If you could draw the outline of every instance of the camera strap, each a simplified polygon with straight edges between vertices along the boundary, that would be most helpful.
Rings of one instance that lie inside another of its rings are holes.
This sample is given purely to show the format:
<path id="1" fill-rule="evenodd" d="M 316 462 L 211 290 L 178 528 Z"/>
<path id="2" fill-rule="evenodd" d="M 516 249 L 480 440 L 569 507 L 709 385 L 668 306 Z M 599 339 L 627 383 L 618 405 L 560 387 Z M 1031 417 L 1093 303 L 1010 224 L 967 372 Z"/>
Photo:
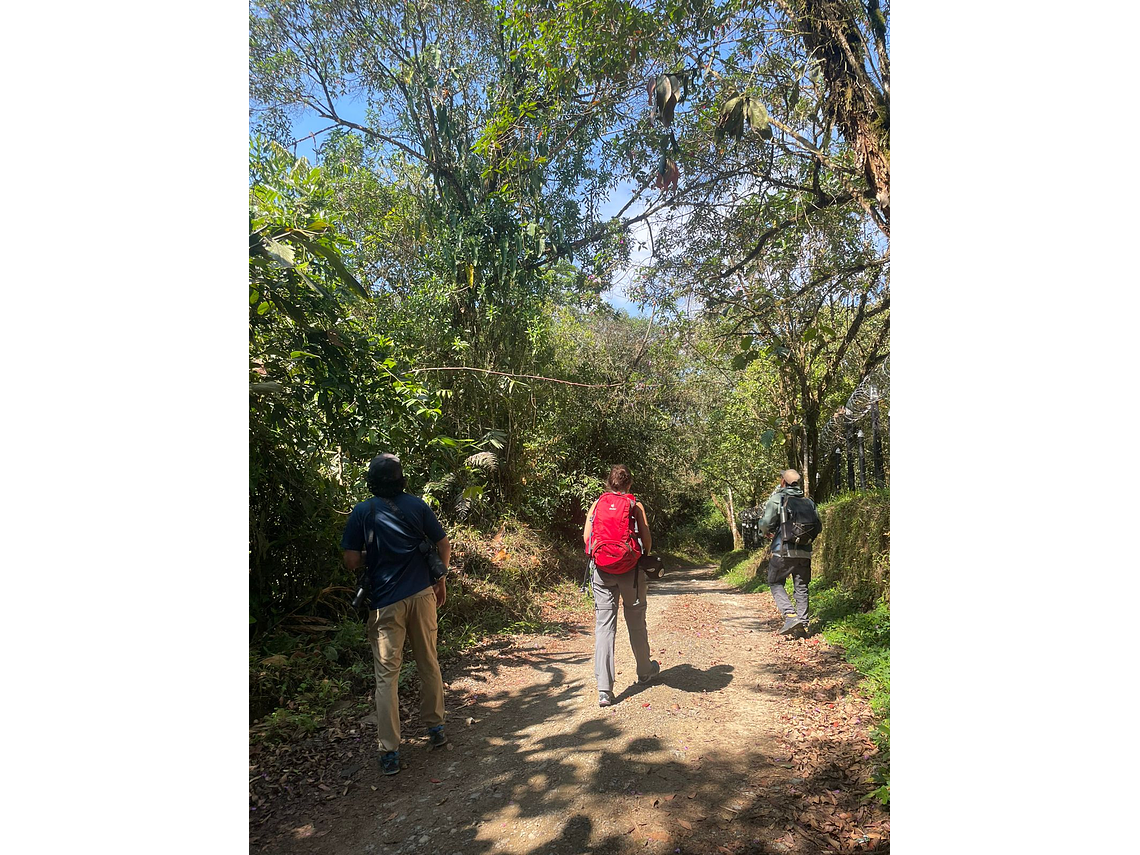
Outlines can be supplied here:
<path id="1" fill-rule="evenodd" d="M 387 504 L 395 514 L 407 527 L 411 528 L 413 533 L 418 532 L 420 536 L 421 540 L 427 541 L 429 540 L 423 530 L 412 525 L 408 519 L 402 513 L 394 501 L 386 497 L 377 497 Z"/>

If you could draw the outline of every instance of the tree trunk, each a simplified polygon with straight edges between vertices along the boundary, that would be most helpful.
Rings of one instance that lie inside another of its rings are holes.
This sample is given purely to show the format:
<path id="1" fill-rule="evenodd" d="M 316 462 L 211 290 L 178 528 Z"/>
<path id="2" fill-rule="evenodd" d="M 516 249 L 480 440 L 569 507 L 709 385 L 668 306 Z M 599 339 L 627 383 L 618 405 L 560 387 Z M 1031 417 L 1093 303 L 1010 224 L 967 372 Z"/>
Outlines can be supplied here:
<path id="1" fill-rule="evenodd" d="M 739 550 L 743 548 L 743 539 L 738 529 L 736 519 L 734 502 L 731 487 L 727 489 L 730 526 L 733 538 L 733 546 L 734 550 Z"/>
<path id="2" fill-rule="evenodd" d="M 728 521 L 733 540 L 733 550 L 739 550 L 743 548 L 743 540 L 739 532 L 732 507 L 731 487 L 729 488 L 728 495 L 728 505 L 723 501 L 714 493 L 710 494 L 714 505 Z"/>

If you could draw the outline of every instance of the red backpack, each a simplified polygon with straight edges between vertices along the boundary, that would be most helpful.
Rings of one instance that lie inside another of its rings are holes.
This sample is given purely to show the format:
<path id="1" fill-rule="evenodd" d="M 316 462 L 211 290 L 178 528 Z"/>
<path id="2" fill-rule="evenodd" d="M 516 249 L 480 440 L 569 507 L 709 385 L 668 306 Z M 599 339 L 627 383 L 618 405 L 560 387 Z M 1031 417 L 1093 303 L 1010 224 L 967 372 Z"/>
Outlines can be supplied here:
<path id="1" fill-rule="evenodd" d="M 607 492 L 602 494 L 596 506 L 589 542 L 586 551 L 600 570 L 610 574 L 622 574 L 634 569 L 641 555 L 641 546 L 633 531 L 635 519 L 632 511 L 637 500 L 633 495 Z"/>

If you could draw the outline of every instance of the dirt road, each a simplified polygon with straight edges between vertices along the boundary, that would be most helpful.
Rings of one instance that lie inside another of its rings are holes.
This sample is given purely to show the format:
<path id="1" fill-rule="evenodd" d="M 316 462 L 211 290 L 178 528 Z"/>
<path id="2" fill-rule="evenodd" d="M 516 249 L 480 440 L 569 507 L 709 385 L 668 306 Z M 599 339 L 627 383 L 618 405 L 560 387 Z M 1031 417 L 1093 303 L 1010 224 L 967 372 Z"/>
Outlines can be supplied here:
<path id="1" fill-rule="evenodd" d="M 428 752 L 417 721 L 404 722 L 403 772 L 384 778 L 365 746 L 375 736 L 366 728 L 343 736 L 361 742 L 361 760 L 340 771 L 337 785 L 271 820 L 251 814 L 251 851 L 305 855 L 406 855 L 413 853 L 534 855 L 597 852 L 706 853 L 803 853 L 889 850 L 889 814 L 867 797 L 874 747 L 866 735 L 870 711 L 853 689 L 859 678 L 820 637 L 791 641 L 774 634 L 781 622 L 768 593 L 743 595 L 714 578 L 711 566 L 676 571 L 650 587 L 648 639 L 663 672 L 651 686 L 637 686 L 623 619 L 618 625 L 616 705 L 599 709 L 594 681 L 592 623 L 584 622 L 557 636 L 515 637 L 446 671 L 449 748 Z"/>

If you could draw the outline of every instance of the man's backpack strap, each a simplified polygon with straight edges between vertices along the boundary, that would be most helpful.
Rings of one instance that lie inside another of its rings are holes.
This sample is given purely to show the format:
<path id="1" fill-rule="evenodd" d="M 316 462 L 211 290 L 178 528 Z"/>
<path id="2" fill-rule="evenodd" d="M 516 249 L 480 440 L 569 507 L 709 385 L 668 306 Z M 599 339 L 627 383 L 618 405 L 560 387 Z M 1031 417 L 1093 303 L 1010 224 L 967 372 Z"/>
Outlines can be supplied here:
<path id="1" fill-rule="evenodd" d="M 430 580 L 433 585 L 446 575 L 447 568 L 443 565 L 435 543 L 427 536 L 422 527 L 415 525 L 408 520 L 400 510 L 398 506 L 392 499 L 385 497 L 380 497 L 404 524 L 412 529 L 413 533 L 418 533 L 420 537 L 419 550 L 424 557 L 429 569 Z"/>

